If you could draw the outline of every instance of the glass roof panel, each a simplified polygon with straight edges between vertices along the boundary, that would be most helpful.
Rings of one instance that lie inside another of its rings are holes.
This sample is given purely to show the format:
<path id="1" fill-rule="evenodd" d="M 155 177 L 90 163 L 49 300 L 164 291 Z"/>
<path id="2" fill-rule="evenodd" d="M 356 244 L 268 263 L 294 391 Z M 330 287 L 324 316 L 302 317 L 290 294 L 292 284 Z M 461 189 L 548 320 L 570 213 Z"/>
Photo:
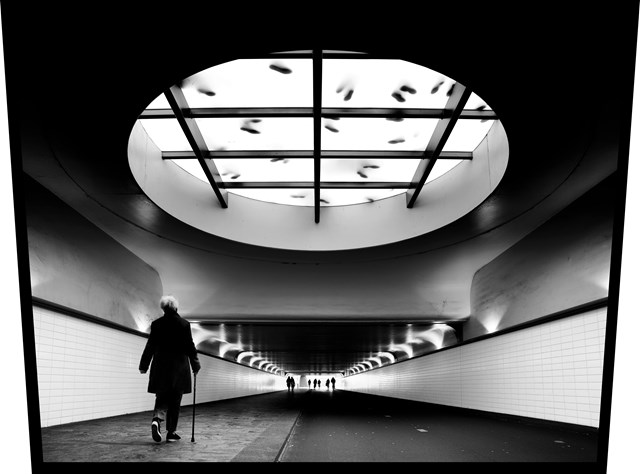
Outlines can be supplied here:
<path id="1" fill-rule="evenodd" d="M 365 160 L 357 159 L 331 159 L 323 158 L 321 161 L 321 180 L 335 182 L 409 182 L 413 177 L 416 169 L 421 159 L 369 159 Z"/>
<path id="2" fill-rule="evenodd" d="M 321 206 L 340 206 L 357 204 L 370 203 L 378 200 L 405 193 L 407 189 L 365 189 L 361 190 L 357 189 L 323 189 L 321 192 Z"/>
<path id="3" fill-rule="evenodd" d="M 384 159 L 358 160 L 322 159 L 321 168 L 321 180 L 332 182 L 410 182 L 413 178 L 416 170 L 421 160 L 417 159 Z M 454 159 L 438 159 L 430 173 L 426 182 L 436 179 L 452 169 L 463 161 Z"/>
<path id="4" fill-rule="evenodd" d="M 235 189 L 229 190 L 229 193 L 235 194 L 256 200 L 280 204 L 299 206 L 314 206 L 314 201 L 313 199 L 314 193 L 313 189 L 304 188 L 300 189 L 294 188 L 289 188 L 285 189 Z"/>
<path id="5" fill-rule="evenodd" d="M 443 147 L 443 151 L 473 151 L 480 143 L 484 138 L 493 124 L 493 120 L 486 121 L 474 120 L 458 120 L 451 134 Z"/>
<path id="6" fill-rule="evenodd" d="M 481 110 L 492 110 L 490 106 L 481 98 L 476 94 L 472 92 L 464 107 L 465 111 L 466 110 L 474 109 L 473 110 L 477 109 L 481 107 Z"/>
<path id="7" fill-rule="evenodd" d="M 191 151 L 191 148 L 177 120 L 175 119 L 151 119 L 140 121 L 143 127 L 151 139 L 161 151 Z"/>
<path id="8" fill-rule="evenodd" d="M 321 180 L 329 182 L 409 182 L 413 177 L 420 160 L 416 159 L 397 159 L 353 160 L 323 159 L 321 166 Z M 237 179 L 248 182 L 313 181 L 313 159 L 214 159 L 215 165 L 223 177 L 223 181 Z M 449 171 L 464 160 L 439 159 L 435 164 L 428 178 L 427 183 Z M 196 159 L 171 160 L 190 173 L 203 181 L 208 182 L 205 175 Z"/>
<path id="9" fill-rule="evenodd" d="M 403 189 L 370 189 L 366 190 L 350 189 L 321 189 L 320 206 L 324 207 L 329 206 L 338 206 L 368 203 L 403 193 L 407 190 Z M 292 189 L 234 189 L 228 192 L 231 193 L 262 201 L 271 202 L 281 204 L 314 207 L 314 194 L 313 189 Z"/>
<path id="10" fill-rule="evenodd" d="M 242 59 L 220 64 L 197 73 L 183 80 L 181 87 L 190 108 L 241 107 L 313 107 L 313 68 L 311 59 L 275 59 Z"/>
<path id="11" fill-rule="evenodd" d="M 235 180 L 245 182 L 280 182 L 301 181 L 312 182 L 314 178 L 314 166 L 313 159 L 215 159 L 214 161 L 218 170 L 222 176 L 222 180 L 231 182 Z"/>
<path id="12" fill-rule="evenodd" d="M 444 108 L 448 98 L 447 93 L 455 81 L 443 75 L 425 67 L 401 60 L 351 59 L 324 59 L 323 64 L 323 80 L 322 93 L 323 107 L 333 107 L 414 108 Z"/>
<path id="13" fill-rule="evenodd" d="M 313 150 L 313 118 L 255 118 L 198 118 L 196 122 L 209 149 L 214 151 L 224 150 Z"/>
<path id="14" fill-rule="evenodd" d="M 327 150 L 366 150 L 421 151 L 426 149 L 430 138 L 439 119 L 407 119 L 400 121 L 388 120 L 384 118 L 340 118 L 339 120 L 329 119 L 323 119 L 322 140 L 322 149 Z"/>
<path id="15" fill-rule="evenodd" d="M 180 83 L 190 108 L 252 108 L 313 107 L 313 64 L 311 59 L 291 59 L 275 55 L 268 59 L 251 59 L 231 61 L 194 74 Z M 362 59 L 323 59 L 323 108 L 345 108 L 442 109 L 446 104 L 449 90 L 455 81 L 430 69 L 402 60 Z M 248 118 L 221 117 L 195 119 L 209 150 L 215 151 L 276 151 L 289 150 L 312 151 L 314 146 L 313 117 L 262 117 Z M 324 151 L 425 151 L 439 119 L 419 118 L 393 119 L 392 118 L 322 118 L 321 145 Z M 313 182 L 313 159 L 288 158 L 216 158 L 215 163 L 224 182 Z M 322 158 L 320 180 L 330 182 L 408 182 L 412 180 L 420 159 L 381 158 L 348 159 Z M 192 151 L 176 119 L 142 119 L 141 123 L 154 143 L 163 151 Z M 463 120 L 457 122 L 442 151 L 472 152 L 486 135 L 494 120 Z M 406 192 L 405 188 L 395 189 L 321 189 L 321 206 L 335 206 L 367 203 Z M 290 205 L 313 206 L 313 189 L 232 189 L 228 192 L 264 201 Z M 209 182 L 196 159 L 181 159 L 173 162 L 203 182 Z M 459 164 L 462 160 L 439 159 L 426 182 L 433 181 Z M 491 110 L 487 103 L 473 92 L 465 105 L 466 110 Z M 160 94 L 146 109 L 171 109 L 164 95 Z"/>

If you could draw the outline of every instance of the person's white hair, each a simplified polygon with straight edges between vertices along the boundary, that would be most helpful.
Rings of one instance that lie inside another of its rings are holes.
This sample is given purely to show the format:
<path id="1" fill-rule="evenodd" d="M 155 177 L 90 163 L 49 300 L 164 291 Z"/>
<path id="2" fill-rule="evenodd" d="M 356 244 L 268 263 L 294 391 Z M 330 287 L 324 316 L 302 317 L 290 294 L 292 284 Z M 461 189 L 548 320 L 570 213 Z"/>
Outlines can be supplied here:
<path id="1" fill-rule="evenodd" d="M 161 297 L 160 303 L 160 307 L 164 310 L 168 308 L 168 309 L 172 309 L 173 311 L 177 311 L 178 309 L 178 300 L 174 297 L 170 295 L 166 295 Z"/>

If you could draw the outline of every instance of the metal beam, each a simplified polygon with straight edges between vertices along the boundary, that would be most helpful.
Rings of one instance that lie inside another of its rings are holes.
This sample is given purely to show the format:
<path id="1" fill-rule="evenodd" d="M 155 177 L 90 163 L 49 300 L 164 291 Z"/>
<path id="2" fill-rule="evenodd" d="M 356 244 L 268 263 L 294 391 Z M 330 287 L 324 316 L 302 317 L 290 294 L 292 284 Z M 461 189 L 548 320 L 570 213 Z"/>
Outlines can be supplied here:
<path id="1" fill-rule="evenodd" d="M 321 163 L 321 156 L 322 148 L 321 144 L 322 124 L 322 63 L 323 59 L 322 54 L 322 50 L 315 49 L 313 52 L 313 121 L 314 143 L 313 152 L 314 150 L 314 215 L 315 223 L 319 223 L 320 217 L 320 185 Z"/>
<path id="2" fill-rule="evenodd" d="M 194 108 L 182 113 L 188 118 L 234 118 L 257 117 L 313 117 L 313 109 L 309 107 L 301 108 L 288 108 Z M 160 119 L 173 118 L 173 114 L 171 109 L 145 109 L 139 117 L 141 119 Z"/>
<path id="3" fill-rule="evenodd" d="M 456 83 L 445 107 L 445 111 L 447 111 L 447 117 L 440 119 L 424 152 L 425 157 L 421 161 L 416 170 L 412 179 L 413 187 L 406 192 L 407 205 L 408 209 L 413 207 L 418 196 L 437 160 L 467 101 L 471 94 L 471 90 L 460 84 Z"/>
<path id="4" fill-rule="evenodd" d="M 413 108 L 322 108 L 322 116 L 328 118 L 332 117 L 345 118 L 374 118 L 403 119 L 428 118 L 439 119 L 446 118 L 451 112 L 446 109 L 439 109 L 429 108 L 425 109 Z M 484 120 L 493 120 L 497 119 L 496 113 L 491 110 L 479 110 L 472 109 L 468 110 L 463 110 L 460 115 L 459 119 Z"/>
<path id="5" fill-rule="evenodd" d="M 309 118 L 314 116 L 314 108 L 305 108 L 195 108 L 183 111 L 183 115 L 188 118 L 247 118 L 252 117 L 271 118 L 275 117 L 286 118 Z M 377 108 L 321 108 L 321 117 L 328 118 L 334 117 L 343 118 L 404 118 L 408 119 L 415 118 L 432 118 L 437 119 L 446 118 L 447 114 L 446 109 L 427 109 Z M 459 119 L 482 120 L 497 120 L 497 114 L 491 110 L 462 110 Z M 174 118 L 174 112 L 170 109 L 146 109 L 140 114 L 139 119 L 163 119 Z"/>
<path id="6" fill-rule="evenodd" d="M 264 150 L 226 151 L 209 151 L 204 154 L 205 158 L 220 159 L 271 159 L 275 158 L 292 159 L 312 159 L 314 156 L 314 152 L 309 150 Z M 363 160 L 372 159 L 421 159 L 426 157 L 424 151 L 358 151 L 346 150 L 344 151 L 324 151 L 320 154 L 322 159 L 344 159 Z M 167 160 L 176 160 L 195 159 L 196 155 L 192 152 L 174 151 L 166 151 L 162 153 L 162 159 Z M 446 152 L 441 152 L 438 159 L 462 160 L 470 160 L 474 157 L 472 152 L 461 152 L 450 151 Z"/>
<path id="7" fill-rule="evenodd" d="M 315 190 L 318 185 L 323 189 L 410 189 L 414 184 L 410 182 L 338 182 L 326 181 L 317 183 L 314 181 L 302 181 L 298 182 L 290 181 L 283 182 L 257 181 L 228 181 L 223 183 L 226 189 L 299 189 L 303 188 Z"/>
<path id="8" fill-rule="evenodd" d="M 208 153 L 208 147 L 194 119 L 185 117 L 183 111 L 188 110 L 188 104 L 181 89 L 177 86 L 172 86 L 169 90 L 165 91 L 165 95 L 189 143 L 209 182 L 222 208 L 228 208 L 227 196 L 227 192 L 222 189 L 223 182 L 213 160 L 205 159 L 205 154 Z"/>

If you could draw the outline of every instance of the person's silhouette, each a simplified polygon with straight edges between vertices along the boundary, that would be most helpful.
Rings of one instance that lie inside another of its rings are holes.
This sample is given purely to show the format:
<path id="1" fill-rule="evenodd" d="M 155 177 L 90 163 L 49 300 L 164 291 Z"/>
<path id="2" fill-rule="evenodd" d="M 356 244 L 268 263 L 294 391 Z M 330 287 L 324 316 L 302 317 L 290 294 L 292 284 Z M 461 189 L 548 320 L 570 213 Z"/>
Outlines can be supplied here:
<path id="1" fill-rule="evenodd" d="M 336 381 L 334 377 L 331 378 L 332 389 L 335 390 L 335 385 Z"/>
<path id="2" fill-rule="evenodd" d="M 166 295 L 160 299 L 160 307 L 163 311 L 163 315 L 152 322 L 149 337 L 144 348 L 139 364 L 139 370 L 141 374 L 146 374 L 149 369 L 149 379 L 147 391 L 155 394 L 155 402 L 151 427 L 153 441 L 159 442 L 162 440 L 161 431 L 161 424 L 166 421 L 166 442 L 173 442 L 182 438 L 176 432 L 180 411 L 181 402 L 183 395 L 192 392 L 191 371 L 195 376 L 201 368 L 192 336 L 190 323 L 181 317 L 178 312 L 178 300 L 172 296 Z"/>

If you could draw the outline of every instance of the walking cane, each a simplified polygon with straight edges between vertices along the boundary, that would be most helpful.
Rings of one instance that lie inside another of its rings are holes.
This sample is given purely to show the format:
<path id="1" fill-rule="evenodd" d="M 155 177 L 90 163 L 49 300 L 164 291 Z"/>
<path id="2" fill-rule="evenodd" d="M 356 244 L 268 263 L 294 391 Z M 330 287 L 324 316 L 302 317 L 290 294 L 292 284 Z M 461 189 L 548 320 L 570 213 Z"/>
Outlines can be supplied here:
<path id="1" fill-rule="evenodd" d="M 192 433 L 191 442 L 194 442 L 194 435 L 195 415 L 196 394 L 196 381 L 197 375 L 198 374 L 194 373 L 194 377 L 193 398 L 193 405 L 192 426 Z"/>

